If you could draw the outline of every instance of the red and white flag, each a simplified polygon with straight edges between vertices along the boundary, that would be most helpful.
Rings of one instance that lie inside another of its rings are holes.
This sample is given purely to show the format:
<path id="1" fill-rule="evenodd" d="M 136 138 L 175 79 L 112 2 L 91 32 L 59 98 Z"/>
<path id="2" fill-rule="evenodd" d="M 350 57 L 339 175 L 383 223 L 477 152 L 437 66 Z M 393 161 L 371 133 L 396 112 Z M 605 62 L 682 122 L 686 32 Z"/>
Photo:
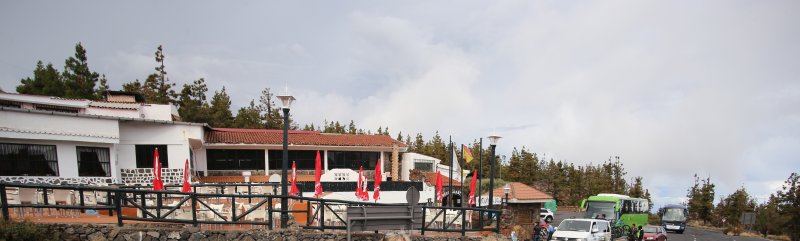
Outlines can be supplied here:
<path id="1" fill-rule="evenodd" d="M 357 188 L 355 192 L 355 196 L 359 199 L 363 201 L 364 201 L 365 197 L 368 197 L 368 194 L 366 194 L 366 181 L 364 176 L 363 175 L 363 167 L 364 166 L 360 167 L 358 179 L 357 184 Z"/>
<path id="2" fill-rule="evenodd" d="M 296 181 L 296 164 L 293 160 L 292 167 L 291 186 L 289 191 L 289 195 L 295 196 L 299 196 L 300 192 L 297 186 Z"/>
<path id="3" fill-rule="evenodd" d="M 189 161 L 190 160 L 186 159 L 184 171 L 183 181 L 182 192 L 191 192 L 191 186 L 189 180 L 190 180 L 189 175 Z"/>
<path id="4" fill-rule="evenodd" d="M 376 165 L 374 176 L 374 189 L 373 198 L 376 202 L 379 200 L 380 194 L 380 187 L 382 180 L 382 164 L 380 159 L 379 159 Z"/>
<path id="5" fill-rule="evenodd" d="M 442 176 L 440 172 L 438 170 L 437 172 L 437 176 L 435 182 L 435 195 L 436 201 L 441 202 L 443 199 L 443 190 Z"/>
<path id="6" fill-rule="evenodd" d="M 316 154 L 315 167 L 315 192 L 314 197 L 317 198 L 321 197 L 323 194 L 323 189 L 321 185 L 322 165 L 319 151 L 318 150 Z"/>
<path id="7" fill-rule="evenodd" d="M 477 173 L 474 169 L 472 178 L 470 185 L 470 192 L 468 201 L 470 206 L 470 207 L 475 205 L 476 203 L 476 189 L 477 177 Z"/>
<path id="8" fill-rule="evenodd" d="M 161 179 L 161 169 L 160 160 L 157 147 L 154 151 L 153 166 L 153 172 L 154 176 L 153 183 L 153 190 L 164 190 L 163 182 Z"/>

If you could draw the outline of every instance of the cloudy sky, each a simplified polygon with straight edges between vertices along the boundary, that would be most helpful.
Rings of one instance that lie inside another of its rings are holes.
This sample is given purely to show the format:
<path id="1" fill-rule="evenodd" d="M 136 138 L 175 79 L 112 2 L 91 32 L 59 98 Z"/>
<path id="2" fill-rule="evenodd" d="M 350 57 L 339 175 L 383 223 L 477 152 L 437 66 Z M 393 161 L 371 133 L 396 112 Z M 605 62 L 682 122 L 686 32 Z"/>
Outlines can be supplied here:
<path id="1" fill-rule="evenodd" d="M 168 77 L 179 85 L 204 77 L 212 92 L 225 86 L 237 109 L 257 97 L 263 88 L 283 89 L 286 85 L 298 99 L 291 112 L 299 123 L 321 123 L 325 120 L 355 121 L 362 128 L 389 126 L 393 135 L 420 132 L 428 138 L 436 131 L 463 144 L 495 131 L 504 137 L 497 150 L 507 156 L 513 147 L 523 146 L 549 157 L 580 164 L 601 162 L 611 156 L 620 156 L 630 176 L 643 176 L 658 205 L 682 200 L 695 174 L 713 179 L 720 197 L 742 186 L 761 199 L 779 188 L 783 180 L 800 169 L 800 23 L 799 1 L 507 1 L 384 1 L 251 2 L 155 1 L 144 2 L 88 1 L 2 1 L 0 5 L 0 89 L 13 91 L 21 78 L 31 76 L 36 60 L 51 62 L 60 70 L 78 41 L 87 49 L 91 69 L 107 76 L 112 88 L 121 88 L 121 84 L 146 77 L 156 65 L 153 54 L 157 45 L 164 45 Z"/>

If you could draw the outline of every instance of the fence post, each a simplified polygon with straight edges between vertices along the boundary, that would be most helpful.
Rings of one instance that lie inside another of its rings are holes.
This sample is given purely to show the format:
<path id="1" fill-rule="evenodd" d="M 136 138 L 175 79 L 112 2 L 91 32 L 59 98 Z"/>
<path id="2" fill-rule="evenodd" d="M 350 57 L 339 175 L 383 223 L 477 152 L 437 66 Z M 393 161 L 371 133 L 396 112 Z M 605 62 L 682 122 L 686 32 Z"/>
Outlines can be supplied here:
<path id="1" fill-rule="evenodd" d="M 236 204 L 235 197 L 231 197 L 231 221 L 233 222 L 237 221 L 236 216 L 236 211 L 237 207 Z"/>
<path id="2" fill-rule="evenodd" d="M 111 197 L 112 199 L 111 191 L 107 191 L 106 194 L 106 201 L 107 205 L 111 205 L 112 203 Z M 114 212 L 111 210 L 110 209 L 108 215 L 112 217 Z M 97 195 L 95 193 L 95 200 L 96 202 L 96 197 Z M 116 214 L 119 215 L 121 214 Z"/>
<path id="3" fill-rule="evenodd" d="M 141 199 L 140 199 L 142 211 L 141 210 L 142 216 L 142 218 L 147 218 L 145 210 L 147 209 L 146 206 L 145 193 L 142 193 L 141 195 Z"/>
<path id="4" fill-rule="evenodd" d="M 81 207 L 85 206 L 84 199 L 84 191 L 82 186 L 79 186 L 78 188 L 79 196 L 80 200 L 79 201 Z M 81 212 L 84 212 L 86 210 L 81 210 Z"/>
<path id="5" fill-rule="evenodd" d="M 320 215 L 320 219 L 319 220 L 322 231 L 324 232 L 325 228 L 325 215 L 324 217 L 325 209 L 325 203 L 324 199 L 321 199 L 318 203 L 319 207 L 318 207 Z"/>
<path id="6" fill-rule="evenodd" d="M 311 204 L 310 200 L 306 200 L 307 204 L 307 221 L 306 225 L 311 226 L 312 222 L 312 217 L 311 217 L 313 214 L 311 208 Z"/>
<path id="7" fill-rule="evenodd" d="M 156 213 L 157 219 L 161 219 L 161 215 L 162 201 L 162 195 L 161 193 L 157 193 L 156 198 Z"/>
<path id="8" fill-rule="evenodd" d="M 115 201 L 114 201 L 117 214 L 118 224 L 119 227 L 123 226 L 123 222 L 122 217 L 123 216 L 122 211 L 122 194 L 121 190 L 116 190 L 115 193 Z M 109 199 L 110 199 L 110 197 L 106 198 Z"/>
<path id="9" fill-rule="evenodd" d="M 273 205 L 272 198 L 268 196 L 267 198 L 268 200 L 268 208 L 267 206 L 268 214 L 269 223 L 268 228 L 269 230 L 273 230 L 273 224 L 274 226 L 273 217 Z"/>
<path id="10" fill-rule="evenodd" d="M 192 215 L 193 227 L 197 227 L 198 226 L 197 217 L 197 199 L 196 192 L 194 192 L 190 194 L 192 201 L 192 206 L 191 211 L 192 209 Z"/>
<path id="11" fill-rule="evenodd" d="M 252 192 L 251 185 L 253 184 L 248 183 L 247 189 L 248 197 L 248 203 L 251 204 L 252 202 Z"/>
<path id="12" fill-rule="evenodd" d="M 48 188 L 44 187 L 42 188 L 43 192 L 42 193 L 43 197 L 43 201 L 45 205 L 49 205 L 49 204 L 47 189 Z"/>
<path id="13" fill-rule="evenodd" d="M 466 224 L 466 217 L 467 211 L 466 209 L 462 209 L 461 211 L 462 213 L 461 222 L 462 220 L 461 225 L 461 232 L 462 236 L 465 236 L 466 232 L 466 228 L 465 230 Z"/>
<path id="14" fill-rule="evenodd" d="M 501 214 L 502 212 L 495 211 L 496 222 L 496 226 L 495 231 L 496 233 L 500 233 L 500 224 Z"/>
<path id="15" fill-rule="evenodd" d="M 425 234 L 426 220 L 426 215 L 427 205 L 423 205 L 425 206 L 422 206 L 422 217 L 423 217 L 421 229 L 421 235 L 425 236 L 423 235 Z"/>
<path id="16" fill-rule="evenodd" d="M 0 202 L 2 202 L 2 212 L 3 218 L 6 222 L 10 219 L 9 214 L 7 199 L 6 187 L 5 184 L 0 184 Z"/>

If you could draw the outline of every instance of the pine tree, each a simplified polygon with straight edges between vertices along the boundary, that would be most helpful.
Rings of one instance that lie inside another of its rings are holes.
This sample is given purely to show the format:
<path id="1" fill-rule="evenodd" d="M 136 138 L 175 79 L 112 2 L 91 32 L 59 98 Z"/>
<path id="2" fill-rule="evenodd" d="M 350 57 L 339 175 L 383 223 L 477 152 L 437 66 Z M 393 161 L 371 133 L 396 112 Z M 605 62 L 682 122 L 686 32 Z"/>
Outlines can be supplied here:
<path id="1" fill-rule="evenodd" d="M 183 121 L 192 122 L 205 123 L 209 122 L 209 105 L 206 99 L 206 93 L 208 89 L 203 78 L 196 80 L 191 84 L 184 84 L 178 99 L 179 108 L 178 111 Z"/>
<path id="2" fill-rule="evenodd" d="M 282 129 L 283 125 L 283 119 L 281 109 L 277 106 L 273 100 L 274 94 L 272 94 L 270 88 L 265 88 L 262 93 L 259 99 L 259 103 L 258 108 L 261 114 L 261 120 L 265 128 L 270 129 Z M 291 115 L 290 117 L 290 123 L 291 121 Z M 312 126 L 313 129 L 313 123 Z"/>
<path id="3" fill-rule="evenodd" d="M 778 191 L 777 196 L 779 212 L 780 214 L 788 219 L 785 228 L 791 240 L 796 241 L 800 240 L 800 176 L 796 173 L 792 173 L 789 178 L 785 182 L 781 191 Z"/>
<path id="4" fill-rule="evenodd" d="M 21 79 L 21 84 L 16 87 L 16 91 L 21 94 L 41 95 L 63 97 L 65 96 L 65 84 L 60 73 L 56 70 L 50 62 L 45 66 L 42 61 L 38 61 L 33 72 L 33 78 L 27 77 L 29 78 Z"/>
<path id="5" fill-rule="evenodd" d="M 65 97 L 69 98 L 88 99 L 96 99 L 95 86 L 98 81 L 99 75 L 98 73 L 90 71 L 87 61 L 86 51 L 79 42 L 75 47 L 75 55 L 70 57 L 65 62 L 65 68 L 63 73 L 63 77 L 65 85 Z"/>
<path id="6" fill-rule="evenodd" d="M 356 134 L 357 132 L 357 130 L 353 120 L 351 120 L 350 124 L 348 126 L 348 132 L 346 133 L 351 134 Z"/>
<path id="7" fill-rule="evenodd" d="M 155 68 L 156 72 L 156 81 L 146 82 L 145 86 L 155 92 L 151 103 L 166 104 L 170 103 L 177 104 L 177 93 L 171 88 L 175 86 L 175 83 L 170 83 L 169 79 L 166 76 L 167 72 L 165 71 L 165 67 L 164 63 L 165 57 L 163 53 L 163 49 L 161 45 L 159 45 L 155 54 L 155 60 L 160 64 Z"/>
<path id="8" fill-rule="evenodd" d="M 241 107 L 238 112 L 233 122 L 233 127 L 238 128 L 246 128 L 255 129 L 264 128 L 261 122 L 260 115 L 259 111 L 254 102 L 251 99 L 250 105 L 246 107 Z"/>
<path id="9" fill-rule="evenodd" d="M 106 92 L 109 90 L 108 81 L 105 75 L 104 74 L 100 76 L 98 89 L 95 91 L 95 95 L 94 99 L 99 100 L 105 100 L 106 96 Z"/>
<path id="10" fill-rule="evenodd" d="M 227 94 L 224 85 L 221 91 L 216 91 L 211 101 L 210 114 L 210 119 L 208 124 L 214 127 L 231 127 L 233 117 L 230 109 L 231 103 L 230 98 Z"/>

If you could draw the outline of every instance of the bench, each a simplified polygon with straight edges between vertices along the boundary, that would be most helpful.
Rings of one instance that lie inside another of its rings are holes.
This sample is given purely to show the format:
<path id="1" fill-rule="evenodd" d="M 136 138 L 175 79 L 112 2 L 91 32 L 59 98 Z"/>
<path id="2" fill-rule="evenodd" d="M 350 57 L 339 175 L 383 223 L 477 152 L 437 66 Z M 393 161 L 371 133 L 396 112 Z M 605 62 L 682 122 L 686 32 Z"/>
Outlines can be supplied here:
<path id="1" fill-rule="evenodd" d="M 390 230 L 410 230 L 422 228 L 423 216 L 421 206 L 409 206 L 362 206 L 348 207 L 346 212 L 347 240 L 351 241 L 351 233 L 354 231 L 367 231 Z"/>

